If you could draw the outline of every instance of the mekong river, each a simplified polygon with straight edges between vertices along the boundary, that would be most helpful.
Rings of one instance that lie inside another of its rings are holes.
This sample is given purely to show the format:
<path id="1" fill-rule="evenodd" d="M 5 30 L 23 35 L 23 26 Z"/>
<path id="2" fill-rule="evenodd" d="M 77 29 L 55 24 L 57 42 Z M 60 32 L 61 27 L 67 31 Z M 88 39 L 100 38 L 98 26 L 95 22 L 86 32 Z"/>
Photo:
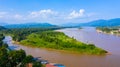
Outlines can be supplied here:
<path id="1" fill-rule="evenodd" d="M 35 57 L 42 57 L 42 58 L 47 60 L 52 63 L 59 63 L 63 64 L 67 67 L 120 67 L 120 37 L 115 36 L 111 35 L 109 35 L 101 33 L 97 33 L 95 29 L 95 28 L 90 27 L 86 27 L 82 29 L 72 28 L 57 30 L 63 32 L 67 35 L 71 37 L 73 37 L 77 39 L 79 41 L 81 41 L 85 43 L 94 43 L 95 45 L 108 51 L 113 54 L 109 55 L 102 56 L 88 55 L 84 55 L 69 53 L 63 52 L 52 50 L 42 49 L 38 48 L 34 48 L 26 46 L 19 45 L 15 44 L 12 43 L 12 38 L 10 36 L 6 36 L 4 41 L 8 43 L 10 48 L 12 49 L 16 49 L 16 50 L 20 49 L 24 49 L 26 52 L 26 53 L 31 55 Z"/>

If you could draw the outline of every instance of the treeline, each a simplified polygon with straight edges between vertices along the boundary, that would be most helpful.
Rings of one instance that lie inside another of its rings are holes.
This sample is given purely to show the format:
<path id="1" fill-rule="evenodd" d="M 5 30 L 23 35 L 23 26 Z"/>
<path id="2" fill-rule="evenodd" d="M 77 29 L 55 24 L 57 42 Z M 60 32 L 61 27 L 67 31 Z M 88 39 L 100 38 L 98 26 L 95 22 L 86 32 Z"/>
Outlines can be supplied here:
<path id="1" fill-rule="evenodd" d="M 104 27 L 97 27 L 96 29 L 100 30 L 107 33 L 110 33 L 111 29 L 107 27 L 102 28 Z"/>
<path id="2" fill-rule="evenodd" d="M 3 33 L 7 35 L 11 35 L 12 36 L 14 41 L 20 41 L 26 39 L 26 35 L 27 36 L 32 33 L 37 33 L 50 30 L 54 30 L 64 28 L 62 27 L 52 27 L 48 28 L 16 28 L 3 30 L 0 32 Z"/>
<path id="3" fill-rule="evenodd" d="M 96 29 L 100 30 L 104 32 L 109 33 L 112 31 L 118 31 L 120 27 L 120 26 L 117 26 L 113 27 L 97 27 Z"/>
<path id="4" fill-rule="evenodd" d="M 34 67 L 42 67 L 41 63 L 40 62 L 36 62 L 36 60 L 34 60 L 34 58 L 30 55 L 26 55 L 25 51 L 21 49 L 22 50 L 10 50 L 7 44 L 4 44 L 2 40 L 4 39 L 4 35 L 2 34 L 0 34 L 0 43 L 1 41 L 0 46 L 0 67 L 27 67 L 27 66 L 30 62 L 33 66 Z"/>
<path id="5" fill-rule="evenodd" d="M 2 41 L 5 37 L 4 35 L 0 33 L 0 47 L 3 46 L 7 46 L 7 44 Z"/>

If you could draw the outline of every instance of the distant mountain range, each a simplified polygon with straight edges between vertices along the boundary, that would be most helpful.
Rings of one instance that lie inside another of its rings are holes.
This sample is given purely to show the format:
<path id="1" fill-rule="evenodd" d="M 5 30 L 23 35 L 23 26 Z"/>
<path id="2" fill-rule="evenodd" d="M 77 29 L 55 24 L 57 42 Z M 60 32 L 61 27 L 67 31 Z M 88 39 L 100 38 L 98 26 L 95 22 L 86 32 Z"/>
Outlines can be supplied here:
<path id="1" fill-rule="evenodd" d="M 21 24 L 8 24 L 4 22 L 0 22 L 0 26 L 4 26 L 6 28 L 41 28 L 52 27 L 56 27 L 60 26 L 65 27 L 75 27 L 88 26 L 99 27 L 112 26 L 120 26 L 120 18 L 114 18 L 116 19 L 104 20 L 105 19 L 97 20 L 93 21 L 84 23 L 68 23 L 60 25 L 55 25 L 47 23 L 44 23 L 32 22 Z"/>
<path id="2" fill-rule="evenodd" d="M 42 28 L 51 27 L 55 27 L 57 25 L 53 25 L 48 23 L 27 23 L 23 24 L 12 24 L 4 25 L 5 28 Z"/>
<path id="3" fill-rule="evenodd" d="M 67 27 L 71 26 L 76 27 L 84 26 L 88 26 L 99 27 L 112 26 L 120 26 L 120 18 L 116 18 L 114 19 L 106 20 L 100 19 L 102 20 L 97 20 L 85 23 L 69 23 L 61 25 L 63 26 L 69 26 Z"/>
<path id="4" fill-rule="evenodd" d="M 8 24 L 5 22 L 0 22 L 0 26 L 3 26 Z"/>
<path id="5" fill-rule="evenodd" d="M 0 26 L 0 30 L 5 30 L 6 28 L 2 26 Z"/>

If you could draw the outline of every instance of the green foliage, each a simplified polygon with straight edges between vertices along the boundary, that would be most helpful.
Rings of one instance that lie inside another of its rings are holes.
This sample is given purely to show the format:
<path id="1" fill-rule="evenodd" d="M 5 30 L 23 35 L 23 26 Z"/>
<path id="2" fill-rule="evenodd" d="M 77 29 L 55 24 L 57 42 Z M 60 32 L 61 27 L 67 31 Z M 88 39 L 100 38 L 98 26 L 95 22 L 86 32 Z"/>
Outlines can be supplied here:
<path id="1" fill-rule="evenodd" d="M 25 66 L 29 63 L 33 63 L 33 65 L 37 65 L 37 66 L 42 67 L 41 63 L 34 60 L 33 61 L 33 57 L 30 55 L 26 56 L 26 54 L 24 50 L 13 50 L 9 52 L 8 52 L 6 47 L 2 46 L 1 48 L 0 46 L 0 67 L 2 66 L 5 67 L 16 67 L 18 65 L 21 67 L 27 67 Z M 38 63 L 39 63 L 40 64 L 38 64 Z"/>
<path id="2" fill-rule="evenodd" d="M 4 43 L 1 45 L 7 48 L 9 48 L 7 43 Z"/>
<path id="3" fill-rule="evenodd" d="M 33 60 L 33 57 L 31 56 L 30 55 L 26 56 L 26 54 L 24 50 L 15 50 L 8 52 L 6 47 L 0 47 L 0 67 L 3 66 L 3 67 L 15 67 L 20 64 L 20 67 L 26 67 L 26 66 L 28 63 L 33 63 L 33 65 L 37 65 L 38 66 L 39 65 L 39 67 L 41 67 L 42 66 L 40 62 L 37 62 L 35 60 Z M 37 64 L 36 64 L 37 63 Z M 38 64 L 39 63 L 39 64 Z"/>
<path id="4" fill-rule="evenodd" d="M 23 67 L 27 67 L 25 66 L 29 63 L 33 63 L 33 65 L 36 65 L 36 61 L 33 61 L 33 57 L 29 55 L 27 57 L 25 51 L 21 49 L 22 50 L 10 50 L 8 46 L 8 44 L 4 43 L 3 43 L 2 39 L 5 37 L 2 35 L 0 35 L 1 38 L 0 43 L 1 47 L 0 45 L 0 67 L 3 67 L 1 66 L 6 67 L 17 67 L 18 64 L 18 67 L 20 66 Z M 39 67 L 41 67 L 41 63 L 39 61 Z M 38 64 L 37 63 L 37 65 L 38 65 Z"/>
<path id="5" fill-rule="evenodd" d="M 0 47 L 0 66 L 4 66 L 7 65 L 8 61 L 8 56 L 7 49 L 4 47 Z"/>
<path id="6" fill-rule="evenodd" d="M 15 50 L 10 52 L 9 55 L 11 62 L 10 60 L 11 64 L 13 64 L 15 66 L 19 64 L 26 56 L 26 55 L 25 51 L 21 49 L 22 50 L 15 51 Z"/>
<path id="7" fill-rule="evenodd" d="M 4 39 L 4 35 L 2 34 L 0 34 L 0 66 L 5 66 L 9 65 L 8 58 L 8 52 L 6 47 L 9 46 L 7 44 L 3 43 L 2 39 L 3 40 Z"/>
<path id="8" fill-rule="evenodd" d="M 25 57 L 21 63 L 22 64 L 19 66 L 24 67 L 26 66 L 26 64 L 34 62 L 33 61 L 33 57 L 30 55 L 29 55 Z"/>
<path id="9" fill-rule="evenodd" d="M 92 44 L 86 44 L 78 41 L 65 35 L 65 34 L 61 32 L 49 31 L 45 31 L 47 32 L 36 33 L 38 34 L 34 33 L 33 33 L 28 36 L 27 35 L 27 39 L 21 41 L 20 43 L 24 45 L 38 47 L 49 48 L 63 50 L 72 51 L 81 53 L 90 54 L 105 54 L 106 52 L 106 51 L 99 48 L 98 48 Z"/>
<path id="10" fill-rule="evenodd" d="M 97 29 L 107 33 L 110 33 L 112 29 L 107 27 L 98 27 Z"/>
<path id="11" fill-rule="evenodd" d="M 33 65 L 33 67 L 43 67 L 43 65 L 39 62 L 34 62 Z"/>
<path id="12" fill-rule="evenodd" d="M 112 27 L 97 27 L 97 29 L 105 33 L 112 34 L 120 36 L 120 29 L 119 31 L 120 27 L 120 26 L 116 26 Z"/>
<path id="13" fill-rule="evenodd" d="M 30 55 L 26 56 L 25 59 L 21 62 L 26 63 L 31 63 L 33 61 L 33 57 Z"/>
<path id="14" fill-rule="evenodd" d="M 3 34 L 0 34 L 0 41 L 1 41 L 5 38 Z"/>
<path id="15" fill-rule="evenodd" d="M 0 32 L 1 33 L 8 34 L 6 35 L 11 35 L 12 36 L 14 41 L 20 41 L 27 38 L 25 37 L 32 33 L 37 33 L 45 31 L 52 30 L 61 29 L 63 27 L 51 27 L 49 28 L 18 28 L 8 29 L 1 31 Z"/>
<path id="16" fill-rule="evenodd" d="M 3 34 L 0 34 L 0 46 L 1 46 L 5 45 L 7 48 L 7 44 L 4 44 L 2 40 L 5 38 Z"/>

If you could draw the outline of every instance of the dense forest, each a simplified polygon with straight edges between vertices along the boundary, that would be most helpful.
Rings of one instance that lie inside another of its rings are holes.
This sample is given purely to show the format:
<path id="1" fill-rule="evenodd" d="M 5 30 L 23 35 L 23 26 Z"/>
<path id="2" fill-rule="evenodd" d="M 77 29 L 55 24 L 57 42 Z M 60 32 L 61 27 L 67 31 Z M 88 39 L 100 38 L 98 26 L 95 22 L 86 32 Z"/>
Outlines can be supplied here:
<path id="1" fill-rule="evenodd" d="M 7 44 L 2 41 L 4 39 L 4 35 L 2 34 L 0 34 L 0 67 L 2 66 L 5 67 L 26 67 L 30 62 L 33 66 L 34 67 L 42 67 L 42 64 L 39 62 L 38 62 L 35 60 L 34 59 L 31 55 L 26 55 L 25 51 L 21 49 L 22 50 L 11 50 L 8 46 Z"/>
<path id="2" fill-rule="evenodd" d="M 0 33 L 2 33 L 6 35 L 10 35 L 14 38 L 12 39 L 16 41 L 20 41 L 27 38 L 25 37 L 32 33 L 37 33 L 45 31 L 52 30 L 61 29 L 63 27 L 52 27 L 50 28 L 15 28 L 2 30 L 1 29 Z"/>

